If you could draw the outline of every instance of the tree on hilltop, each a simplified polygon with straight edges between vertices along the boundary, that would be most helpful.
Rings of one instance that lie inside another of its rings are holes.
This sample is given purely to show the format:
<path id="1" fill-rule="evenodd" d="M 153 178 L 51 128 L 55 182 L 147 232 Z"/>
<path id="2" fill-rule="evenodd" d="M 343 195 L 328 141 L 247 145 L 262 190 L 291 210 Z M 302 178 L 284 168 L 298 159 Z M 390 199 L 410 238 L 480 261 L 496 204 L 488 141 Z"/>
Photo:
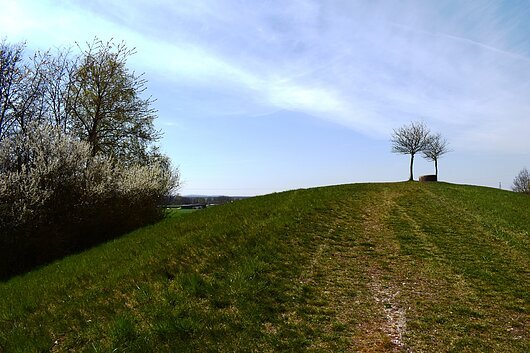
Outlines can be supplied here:
<path id="1" fill-rule="evenodd" d="M 397 129 L 394 129 L 391 136 L 392 150 L 393 153 L 406 154 L 410 154 L 410 172 L 409 181 L 413 181 L 413 164 L 415 155 L 419 152 L 423 151 L 427 148 L 429 141 L 430 131 L 426 125 L 422 122 L 411 122 L 410 125 L 405 125 Z"/>
<path id="2" fill-rule="evenodd" d="M 449 151 L 448 147 L 448 143 L 446 139 L 442 137 L 440 133 L 429 136 L 424 150 L 422 150 L 423 153 L 423 157 L 434 162 L 435 166 L 435 173 L 438 178 L 438 159 Z"/>

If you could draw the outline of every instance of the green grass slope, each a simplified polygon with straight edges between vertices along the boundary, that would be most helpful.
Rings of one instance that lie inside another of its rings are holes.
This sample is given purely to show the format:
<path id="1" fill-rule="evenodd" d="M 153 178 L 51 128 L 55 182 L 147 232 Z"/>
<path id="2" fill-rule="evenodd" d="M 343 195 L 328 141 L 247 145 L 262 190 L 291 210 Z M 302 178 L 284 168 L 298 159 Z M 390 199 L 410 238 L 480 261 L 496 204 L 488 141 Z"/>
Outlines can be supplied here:
<path id="1" fill-rule="evenodd" d="M 0 352 L 270 352 L 293 351 L 336 352 L 347 351 L 380 352 L 530 352 L 530 197 L 493 189 L 437 183 L 396 183 L 392 184 L 359 184 L 300 190 L 254 198 L 185 215 L 174 215 L 157 224 L 136 231 L 116 240 L 0 284 Z"/>

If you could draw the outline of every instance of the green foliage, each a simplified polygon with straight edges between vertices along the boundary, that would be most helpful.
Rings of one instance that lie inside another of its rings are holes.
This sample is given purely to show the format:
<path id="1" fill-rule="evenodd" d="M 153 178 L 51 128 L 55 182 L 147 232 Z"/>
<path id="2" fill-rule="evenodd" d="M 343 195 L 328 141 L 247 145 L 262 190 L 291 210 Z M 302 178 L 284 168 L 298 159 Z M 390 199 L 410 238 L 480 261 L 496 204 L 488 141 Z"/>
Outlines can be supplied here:
<path id="1" fill-rule="evenodd" d="M 293 191 L 244 200 L 188 214 L 173 214 L 159 223 L 140 229 L 121 238 L 0 284 L 0 352 L 44 351 L 203 352 L 352 351 L 524 352 L 529 350 L 528 320 L 529 314 L 529 265 L 530 199 L 522 195 L 494 189 L 437 183 L 399 183 L 395 184 L 361 184 Z M 403 318 L 404 326 L 396 325 Z"/>
<path id="2" fill-rule="evenodd" d="M 67 94 L 68 100 L 66 104 L 68 108 L 68 113 L 72 118 L 72 133 L 90 143 L 92 156 L 100 153 L 115 158 L 123 162 L 138 163 L 145 163 L 149 161 L 149 146 L 161 136 L 154 128 L 153 123 L 156 112 L 151 106 L 152 102 L 151 98 L 144 99 L 140 96 L 145 90 L 146 81 L 140 76 L 136 75 L 127 68 L 126 63 L 128 58 L 133 54 L 135 50 L 128 49 L 124 42 L 116 44 L 112 41 L 105 43 L 100 40 L 96 39 L 85 49 L 81 49 L 81 53 L 77 60 L 77 65 L 73 71 Z"/>

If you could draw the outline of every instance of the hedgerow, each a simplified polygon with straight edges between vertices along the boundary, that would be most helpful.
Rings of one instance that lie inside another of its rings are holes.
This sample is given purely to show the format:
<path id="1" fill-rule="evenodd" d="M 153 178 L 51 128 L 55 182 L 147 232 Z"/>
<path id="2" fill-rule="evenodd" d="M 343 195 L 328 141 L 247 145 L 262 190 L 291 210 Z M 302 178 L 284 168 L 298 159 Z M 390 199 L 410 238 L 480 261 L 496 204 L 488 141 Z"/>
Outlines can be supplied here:
<path id="1" fill-rule="evenodd" d="M 177 183 L 178 177 L 164 162 L 154 159 L 151 163 L 126 165 L 108 156 L 101 155 L 91 156 L 90 145 L 51 126 L 33 123 L 26 133 L 19 132 L 0 142 L 0 248 L 2 275 L 10 274 L 110 238 L 139 226 L 153 222 L 163 216 L 159 205 L 162 199 Z"/>

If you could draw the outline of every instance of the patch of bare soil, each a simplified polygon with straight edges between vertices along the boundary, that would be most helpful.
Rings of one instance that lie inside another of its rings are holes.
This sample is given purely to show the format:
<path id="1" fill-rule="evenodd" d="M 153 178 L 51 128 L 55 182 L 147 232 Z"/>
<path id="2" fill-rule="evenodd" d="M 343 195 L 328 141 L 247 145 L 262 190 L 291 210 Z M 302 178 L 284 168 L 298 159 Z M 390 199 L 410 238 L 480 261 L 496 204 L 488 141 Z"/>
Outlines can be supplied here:
<path id="1" fill-rule="evenodd" d="M 394 288 L 382 285 L 379 279 L 374 276 L 370 284 L 370 288 L 373 294 L 375 300 L 380 308 L 385 312 L 386 320 L 382 329 L 386 333 L 397 350 L 399 352 L 403 351 L 410 352 L 403 342 L 403 337 L 406 330 L 406 311 L 399 301 L 399 296 L 400 292 Z"/>

